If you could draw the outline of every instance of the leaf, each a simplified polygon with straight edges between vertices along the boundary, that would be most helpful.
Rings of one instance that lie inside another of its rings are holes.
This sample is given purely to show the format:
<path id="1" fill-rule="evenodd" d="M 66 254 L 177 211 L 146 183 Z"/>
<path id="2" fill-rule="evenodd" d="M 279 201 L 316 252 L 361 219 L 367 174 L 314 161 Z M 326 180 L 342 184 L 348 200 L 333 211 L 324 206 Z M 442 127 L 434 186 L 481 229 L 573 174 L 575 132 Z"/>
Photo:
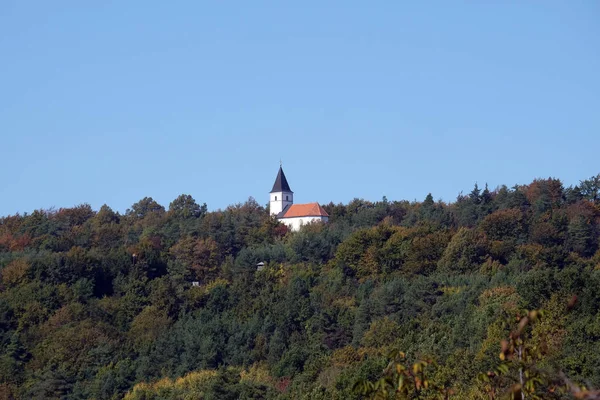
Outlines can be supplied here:
<path id="1" fill-rule="evenodd" d="M 501 364 L 495 369 L 497 370 L 499 374 L 503 375 L 508 373 L 509 369 L 509 368 L 507 364 Z"/>
<path id="2" fill-rule="evenodd" d="M 405 378 L 404 375 L 400 375 L 398 381 L 398 383 L 397 390 L 402 391 L 404 387 L 404 382 Z"/>
<path id="3" fill-rule="evenodd" d="M 413 363 L 413 372 L 414 374 L 418 374 L 422 369 L 421 365 L 419 363 L 415 363 L 414 365 Z"/>

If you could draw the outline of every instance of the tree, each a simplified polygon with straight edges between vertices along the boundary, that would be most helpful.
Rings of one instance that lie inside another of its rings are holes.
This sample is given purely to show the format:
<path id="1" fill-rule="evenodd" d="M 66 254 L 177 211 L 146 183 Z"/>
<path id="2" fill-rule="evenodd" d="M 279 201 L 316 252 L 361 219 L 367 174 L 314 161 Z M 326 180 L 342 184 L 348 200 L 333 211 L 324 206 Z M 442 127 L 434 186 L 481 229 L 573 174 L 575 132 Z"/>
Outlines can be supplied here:
<path id="1" fill-rule="evenodd" d="M 110 207 L 104 204 L 96 214 L 94 218 L 94 222 L 99 225 L 104 225 L 114 223 L 119 223 L 119 215 L 113 211 Z"/>
<path id="2" fill-rule="evenodd" d="M 460 228 L 458 232 L 453 236 L 438 264 L 439 268 L 445 271 L 450 271 L 462 273 L 472 272 L 479 268 L 481 264 L 485 259 L 488 245 L 484 236 L 474 229 Z"/>
<path id="3" fill-rule="evenodd" d="M 586 180 L 580 182 L 579 188 L 582 196 L 586 199 L 595 203 L 596 204 L 600 204 L 600 174 L 592 177 Z"/>
<path id="4" fill-rule="evenodd" d="M 212 238 L 200 239 L 196 239 L 192 237 L 188 237 L 181 240 L 169 250 L 171 254 L 177 260 L 187 267 L 191 273 L 193 279 L 205 281 L 215 276 L 217 270 L 220 265 L 221 259 L 217 243 Z"/>
<path id="5" fill-rule="evenodd" d="M 14 332 L 11 336 L 5 352 L 0 358 L 0 381 L 13 383 L 17 384 L 21 383 L 23 379 L 24 367 L 31 357 L 31 355 L 21 341 L 18 333 Z"/>
<path id="6" fill-rule="evenodd" d="M 480 227 L 490 240 L 504 240 L 511 239 L 516 240 L 523 239 L 523 236 L 526 232 L 525 220 L 521 211 L 517 209 L 502 209 L 504 210 L 499 210 L 485 217 L 483 221 L 480 223 Z"/>
<path id="7" fill-rule="evenodd" d="M 133 319 L 129 333 L 133 342 L 138 348 L 149 345 L 153 342 L 163 333 L 167 330 L 172 321 L 167 314 L 165 310 L 161 310 L 153 306 L 147 306 Z"/>
<path id="8" fill-rule="evenodd" d="M 89 204 L 82 204 L 72 208 L 60 208 L 54 217 L 59 220 L 64 221 L 65 224 L 70 227 L 75 226 L 82 225 L 89 219 L 94 217 L 95 213 L 94 212 Z"/>
<path id="9" fill-rule="evenodd" d="M 202 204 L 201 206 L 189 195 L 182 194 L 170 203 L 169 208 L 169 215 L 177 219 L 199 218 L 205 215 L 207 211 L 206 203 Z"/>
<path id="10" fill-rule="evenodd" d="M 481 191 L 476 183 L 473 189 L 468 196 L 464 196 L 461 192 L 457 198 L 455 205 L 458 223 L 462 226 L 472 227 L 476 225 L 481 216 L 481 204 L 482 202 Z"/>
<path id="11" fill-rule="evenodd" d="M 2 282 L 3 283 L 8 286 L 13 286 L 24 283 L 27 281 L 30 270 L 30 265 L 26 259 L 20 258 L 15 260 L 8 264 L 5 268 L 1 270 L 0 275 Z"/>
<path id="12" fill-rule="evenodd" d="M 162 215 L 165 211 L 164 207 L 159 204 L 150 197 L 146 197 L 138 202 L 132 205 L 131 209 L 127 209 L 126 214 L 127 216 L 132 217 L 136 219 L 142 219 L 148 216 L 153 214 L 158 215 Z"/>
<path id="13" fill-rule="evenodd" d="M 588 257 L 594 254 L 598 247 L 598 245 L 594 233 L 594 229 L 590 222 L 580 215 L 571 220 L 568 226 L 568 241 L 570 249 L 580 254 L 585 257 Z"/>

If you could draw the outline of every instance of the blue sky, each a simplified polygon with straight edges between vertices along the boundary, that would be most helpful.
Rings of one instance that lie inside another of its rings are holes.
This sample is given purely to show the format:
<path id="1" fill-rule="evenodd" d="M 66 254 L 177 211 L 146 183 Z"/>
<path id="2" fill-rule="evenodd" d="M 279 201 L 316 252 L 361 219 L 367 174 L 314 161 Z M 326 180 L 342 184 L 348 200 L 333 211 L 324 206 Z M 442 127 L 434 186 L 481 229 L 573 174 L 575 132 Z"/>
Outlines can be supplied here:
<path id="1" fill-rule="evenodd" d="M 495 186 L 527 183 L 537 177 L 558 177 L 568 186 L 600 172 L 600 3 L 595 1 L 499 2 L 230 1 L 226 2 L 182 1 L 175 2 L 119 1 L 92 2 L 4 0 L 0 2 L 0 215 L 88 203 L 96 210 L 104 203 L 121 212 L 147 195 L 165 205 L 184 192 L 213 210 L 254 197 L 265 205 L 281 159 L 297 202 L 347 202 L 354 198 L 422 200 L 430 191 L 434 198 L 452 202 L 460 191 L 469 192 L 475 182 Z"/>

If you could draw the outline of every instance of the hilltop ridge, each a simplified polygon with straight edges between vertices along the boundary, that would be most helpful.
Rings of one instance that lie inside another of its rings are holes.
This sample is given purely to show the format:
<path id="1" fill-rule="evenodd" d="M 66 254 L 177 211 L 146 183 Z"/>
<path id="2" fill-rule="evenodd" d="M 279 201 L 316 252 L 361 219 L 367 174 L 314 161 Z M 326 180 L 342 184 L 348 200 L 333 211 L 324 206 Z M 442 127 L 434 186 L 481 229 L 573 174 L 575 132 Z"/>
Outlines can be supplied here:
<path id="1" fill-rule="evenodd" d="M 322 204 L 330 222 L 309 224 L 294 233 L 254 200 L 213 212 L 188 195 L 180 195 L 167 208 L 145 197 L 121 215 L 105 205 L 95 212 L 89 205 L 0 217 L 0 398 L 134 399 L 173 398 L 362 398 L 352 387 L 358 381 L 378 378 L 392 349 L 401 349 L 411 361 L 425 357 L 436 361 L 434 380 L 453 390 L 455 398 L 483 398 L 489 389 L 498 395 L 515 383 L 510 373 L 490 389 L 476 375 L 497 365 L 501 339 L 509 336 L 511 328 L 505 321 L 525 310 L 544 309 L 544 318 L 530 333 L 532 341 L 546 346 L 536 365 L 563 374 L 573 381 L 600 388 L 600 174 L 566 189 L 558 179 L 538 179 L 526 185 L 493 189 L 476 187 L 452 203 L 436 202 L 430 194 L 421 202 L 352 200 L 349 204 Z M 575 296 L 578 301 L 567 308 L 567 301 Z M 566 393 L 554 398 L 571 398 Z"/>

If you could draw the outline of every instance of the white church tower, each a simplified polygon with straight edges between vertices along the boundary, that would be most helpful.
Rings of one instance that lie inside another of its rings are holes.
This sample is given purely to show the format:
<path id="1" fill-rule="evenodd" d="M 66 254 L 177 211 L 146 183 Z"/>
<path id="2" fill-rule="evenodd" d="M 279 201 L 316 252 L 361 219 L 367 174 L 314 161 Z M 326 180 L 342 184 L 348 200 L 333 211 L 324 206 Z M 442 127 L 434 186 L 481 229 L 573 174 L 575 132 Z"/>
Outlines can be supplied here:
<path id="1" fill-rule="evenodd" d="M 277 215 L 293 204 L 293 193 L 290 188 L 284 173 L 281 166 L 276 178 L 276 180 L 270 193 L 270 211 L 271 215 Z"/>

